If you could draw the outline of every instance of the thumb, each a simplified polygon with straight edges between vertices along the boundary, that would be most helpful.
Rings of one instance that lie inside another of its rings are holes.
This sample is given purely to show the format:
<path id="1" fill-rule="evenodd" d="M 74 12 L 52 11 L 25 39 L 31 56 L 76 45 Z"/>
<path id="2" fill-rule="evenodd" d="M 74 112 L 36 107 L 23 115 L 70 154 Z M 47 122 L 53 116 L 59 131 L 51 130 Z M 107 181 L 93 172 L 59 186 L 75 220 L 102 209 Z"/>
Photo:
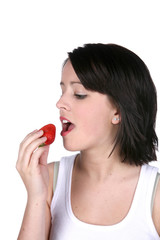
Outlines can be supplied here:
<path id="1" fill-rule="evenodd" d="M 47 159 L 49 151 L 49 146 L 43 146 L 45 147 L 38 148 L 33 154 L 31 158 L 30 165 L 34 168 L 35 168 L 40 164 L 46 166 L 47 164 Z"/>
<path id="2" fill-rule="evenodd" d="M 46 165 L 47 165 L 47 160 L 49 152 L 49 147 L 51 146 L 48 145 L 46 146 L 44 146 L 43 149 L 44 150 L 41 155 L 39 159 L 39 164 Z"/>

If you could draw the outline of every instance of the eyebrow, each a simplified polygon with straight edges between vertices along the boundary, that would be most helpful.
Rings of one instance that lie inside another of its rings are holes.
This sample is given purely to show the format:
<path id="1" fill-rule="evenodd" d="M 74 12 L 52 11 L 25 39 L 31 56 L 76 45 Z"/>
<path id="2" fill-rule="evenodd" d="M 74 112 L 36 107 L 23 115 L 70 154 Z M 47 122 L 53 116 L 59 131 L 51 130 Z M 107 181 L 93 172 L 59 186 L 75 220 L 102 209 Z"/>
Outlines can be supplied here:
<path id="1" fill-rule="evenodd" d="M 81 84 L 82 86 L 82 83 L 78 81 L 71 81 L 70 83 L 71 85 L 76 84 Z M 64 82 L 60 82 L 61 87 L 63 85 L 64 86 L 65 85 Z"/>

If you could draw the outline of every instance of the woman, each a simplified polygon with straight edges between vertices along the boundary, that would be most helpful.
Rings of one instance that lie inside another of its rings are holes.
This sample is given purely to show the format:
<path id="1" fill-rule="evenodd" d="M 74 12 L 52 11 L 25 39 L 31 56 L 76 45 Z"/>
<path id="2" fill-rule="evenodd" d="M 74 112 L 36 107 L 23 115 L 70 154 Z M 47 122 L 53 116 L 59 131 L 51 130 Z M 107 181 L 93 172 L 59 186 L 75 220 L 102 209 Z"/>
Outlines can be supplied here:
<path id="1" fill-rule="evenodd" d="M 62 71 L 62 77 L 61 81 L 62 95 L 56 106 L 60 109 L 60 119 L 62 123 L 62 133 L 64 147 L 71 151 L 80 151 L 80 153 L 61 159 L 60 164 L 56 189 L 53 194 L 53 182 L 55 163 L 47 164 L 48 146 L 35 150 L 40 144 L 46 141 L 42 131 L 35 131 L 29 134 L 23 141 L 20 146 L 17 168 L 26 186 L 28 197 L 27 205 L 22 225 L 18 239 L 48 239 L 52 240 L 107 239 L 130 239 L 143 240 L 160 239 L 160 182 L 158 178 L 158 169 L 148 165 L 149 161 L 156 160 L 156 152 L 158 141 L 155 131 L 155 122 L 157 106 L 156 90 L 148 70 L 143 61 L 131 51 L 123 47 L 113 44 L 88 44 L 83 47 L 79 48 L 68 54 L 68 58 L 65 62 Z"/>

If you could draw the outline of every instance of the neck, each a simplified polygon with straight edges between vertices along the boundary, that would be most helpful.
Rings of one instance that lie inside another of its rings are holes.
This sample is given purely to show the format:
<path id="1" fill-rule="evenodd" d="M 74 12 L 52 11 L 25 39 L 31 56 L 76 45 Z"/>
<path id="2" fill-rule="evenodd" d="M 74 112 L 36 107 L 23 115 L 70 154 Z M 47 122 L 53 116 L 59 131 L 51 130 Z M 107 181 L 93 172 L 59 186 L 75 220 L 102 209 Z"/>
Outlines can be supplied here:
<path id="1" fill-rule="evenodd" d="M 107 177 L 118 173 L 119 174 L 123 172 L 126 166 L 128 166 L 128 164 L 126 164 L 122 163 L 122 159 L 119 155 L 118 152 L 119 151 L 115 149 L 111 155 L 110 157 L 108 153 L 109 152 L 103 151 L 99 152 L 96 150 L 97 151 L 92 150 L 82 151 L 77 159 L 77 167 L 91 178 L 98 180 L 105 180 Z"/>

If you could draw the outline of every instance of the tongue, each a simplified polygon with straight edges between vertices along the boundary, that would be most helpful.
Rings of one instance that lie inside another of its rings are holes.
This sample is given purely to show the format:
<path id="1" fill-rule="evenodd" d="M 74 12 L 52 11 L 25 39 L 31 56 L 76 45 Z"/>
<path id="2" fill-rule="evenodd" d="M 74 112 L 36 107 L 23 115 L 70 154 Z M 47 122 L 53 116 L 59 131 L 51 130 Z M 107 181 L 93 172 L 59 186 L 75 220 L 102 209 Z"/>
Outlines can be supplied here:
<path id="1" fill-rule="evenodd" d="M 67 123 L 63 125 L 63 130 L 64 132 L 72 130 L 74 128 L 74 124 L 70 123 Z"/>
<path id="2" fill-rule="evenodd" d="M 68 131 L 71 131 L 74 127 L 75 126 L 71 123 L 68 128 Z"/>

